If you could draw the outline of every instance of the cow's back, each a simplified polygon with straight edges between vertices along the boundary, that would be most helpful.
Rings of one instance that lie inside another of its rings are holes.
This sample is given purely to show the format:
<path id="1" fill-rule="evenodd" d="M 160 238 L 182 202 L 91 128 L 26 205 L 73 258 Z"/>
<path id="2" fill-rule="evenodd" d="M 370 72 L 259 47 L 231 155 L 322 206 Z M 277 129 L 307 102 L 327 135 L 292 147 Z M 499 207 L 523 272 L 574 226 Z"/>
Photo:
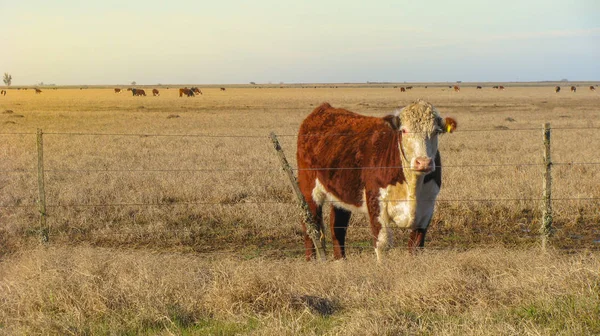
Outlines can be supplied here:
<path id="1" fill-rule="evenodd" d="M 327 103 L 323 103 L 312 112 L 303 122 L 299 131 L 297 150 L 298 175 L 301 188 L 312 189 L 317 178 L 324 188 L 342 201 L 355 206 L 361 206 L 363 193 L 368 184 L 374 184 L 373 187 L 380 184 L 394 183 L 404 178 L 400 169 L 372 169 L 376 167 L 401 167 L 398 148 L 398 132 L 394 131 L 388 123 L 381 118 L 364 116 L 342 109 L 333 108 Z"/>

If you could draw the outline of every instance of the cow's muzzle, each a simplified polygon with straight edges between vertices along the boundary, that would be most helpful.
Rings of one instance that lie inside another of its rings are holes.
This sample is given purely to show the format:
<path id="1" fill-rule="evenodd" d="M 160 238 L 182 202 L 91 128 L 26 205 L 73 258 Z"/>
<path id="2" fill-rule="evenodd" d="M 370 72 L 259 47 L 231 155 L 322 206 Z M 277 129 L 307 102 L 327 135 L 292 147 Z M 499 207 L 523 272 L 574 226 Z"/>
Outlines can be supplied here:
<path id="1" fill-rule="evenodd" d="M 428 173 L 434 170 L 433 161 L 433 160 L 427 157 L 418 157 L 414 159 L 412 166 L 412 170 L 416 172 L 427 173 Z"/>

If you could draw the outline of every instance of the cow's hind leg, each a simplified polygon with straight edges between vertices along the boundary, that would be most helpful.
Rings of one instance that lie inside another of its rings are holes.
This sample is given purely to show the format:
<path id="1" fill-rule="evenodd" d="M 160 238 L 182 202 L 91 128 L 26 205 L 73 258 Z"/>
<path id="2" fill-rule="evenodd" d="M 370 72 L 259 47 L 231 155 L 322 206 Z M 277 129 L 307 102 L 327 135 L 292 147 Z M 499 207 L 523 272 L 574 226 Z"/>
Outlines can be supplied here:
<path id="1" fill-rule="evenodd" d="M 306 260 L 310 261 L 311 259 L 316 257 L 316 249 L 314 243 L 307 230 L 307 224 L 305 220 L 302 220 L 302 226 L 304 233 L 304 240 Z M 311 200 L 307 200 L 308 205 L 311 213 L 316 223 L 318 231 L 323 235 L 323 229 L 322 206 Z"/>
<path id="2" fill-rule="evenodd" d="M 344 209 L 337 208 L 332 206 L 331 208 L 330 221 L 330 226 L 333 243 L 334 259 L 340 259 L 346 257 L 345 252 L 345 240 L 348 226 L 351 215 L 351 212 Z"/>

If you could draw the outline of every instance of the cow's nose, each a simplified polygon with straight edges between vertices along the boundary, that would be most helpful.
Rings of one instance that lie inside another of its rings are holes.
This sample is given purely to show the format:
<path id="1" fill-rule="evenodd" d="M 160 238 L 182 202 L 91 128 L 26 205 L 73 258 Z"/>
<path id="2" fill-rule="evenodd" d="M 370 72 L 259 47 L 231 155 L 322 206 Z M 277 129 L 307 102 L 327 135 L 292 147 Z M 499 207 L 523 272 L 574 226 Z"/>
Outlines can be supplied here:
<path id="1" fill-rule="evenodd" d="M 430 158 L 426 157 L 417 157 L 415 160 L 415 165 L 414 170 L 419 171 L 429 171 L 432 169 L 431 164 L 432 160 Z"/>

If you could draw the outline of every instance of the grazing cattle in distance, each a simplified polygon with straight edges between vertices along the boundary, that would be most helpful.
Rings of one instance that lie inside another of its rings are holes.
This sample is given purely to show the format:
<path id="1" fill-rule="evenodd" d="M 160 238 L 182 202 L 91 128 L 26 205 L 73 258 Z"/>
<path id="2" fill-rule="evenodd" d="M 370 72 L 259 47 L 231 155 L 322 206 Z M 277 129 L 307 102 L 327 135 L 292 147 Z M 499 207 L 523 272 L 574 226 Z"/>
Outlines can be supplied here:
<path id="1" fill-rule="evenodd" d="M 401 87 L 400 90 L 401 92 L 405 92 L 407 90 L 403 87 Z"/>
<path id="2" fill-rule="evenodd" d="M 299 130 L 297 146 L 298 184 L 323 238 L 322 207 L 325 202 L 331 202 L 330 227 L 335 259 L 345 258 L 345 238 L 352 210 L 368 214 L 378 262 L 382 257 L 382 252 L 392 241 L 392 226 L 411 229 L 408 245 L 411 254 L 424 245 L 425 235 L 432 217 L 436 198 L 441 186 L 441 159 L 438 150 L 438 138 L 440 134 L 454 131 L 457 122 L 451 118 L 443 119 L 432 105 L 422 100 L 418 100 L 393 114 L 382 118 L 361 115 L 344 109 L 334 108 L 327 103 L 320 104 L 302 123 Z M 315 247 L 303 222 L 306 257 L 308 261 L 315 256 Z"/>
<path id="3" fill-rule="evenodd" d="M 153 89 L 152 92 L 153 96 L 160 96 L 159 91 L 158 89 Z"/>
<path id="4" fill-rule="evenodd" d="M 35 93 L 37 94 L 42 93 L 42 90 L 41 90 L 37 88 L 35 88 Z"/>
<path id="5" fill-rule="evenodd" d="M 555 93 L 559 93 L 561 89 L 560 86 L 555 86 Z"/>
<path id="6" fill-rule="evenodd" d="M 131 91 L 132 92 L 132 96 L 146 96 L 146 94 L 144 90 L 143 89 L 129 88 L 128 87 L 127 91 Z"/>
<path id="7" fill-rule="evenodd" d="M 121 93 L 121 89 L 119 88 L 115 88 L 114 91 L 114 93 Z"/>
<path id="8" fill-rule="evenodd" d="M 406 90 L 410 90 L 414 87 L 412 86 L 408 86 L 407 85 Z"/>
<path id="9" fill-rule="evenodd" d="M 593 85 L 589 87 L 590 91 L 595 91 L 596 90 L 594 86 Z"/>
<path id="10" fill-rule="evenodd" d="M 202 92 L 196 87 L 189 88 L 189 90 L 186 86 L 186 88 L 180 88 L 179 91 L 179 97 L 181 97 L 184 95 L 186 95 L 188 97 L 194 97 L 196 93 L 197 94 L 202 94 Z"/>
<path id="11" fill-rule="evenodd" d="M 570 92 L 576 92 L 576 87 L 575 86 L 571 86 L 570 90 L 572 91 Z"/>
<path id="12" fill-rule="evenodd" d="M 181 96 L 186 95 L 187 97 L 191 97 L 195 96 L 194 91 L 188 88 L 180 88 L 179 91 L 179 97 L 183 97 Z"/>
<path id="13" fill-rule="evenodd" d="M 460 92 L 460 87 L 456 85 L 454 86 L 453 87 L 454 91 L 456 92 Z"/>
<path id="14" fill-rule="evenodd" d="M 1 95 L 5 96 L 7 92 L 6 90 L 2 90 L 0 91 L 0 95 Z"/>
<path id="15" fill-rule="evenodd" d="M 220 91 L 226 91 L 226 88 L 222 87 L 221 86 Z"/>
<path id="16" fill-rule="evenodd" d="M 476 89 L 482 89 L 482 86 L 477 86 Z"/>

